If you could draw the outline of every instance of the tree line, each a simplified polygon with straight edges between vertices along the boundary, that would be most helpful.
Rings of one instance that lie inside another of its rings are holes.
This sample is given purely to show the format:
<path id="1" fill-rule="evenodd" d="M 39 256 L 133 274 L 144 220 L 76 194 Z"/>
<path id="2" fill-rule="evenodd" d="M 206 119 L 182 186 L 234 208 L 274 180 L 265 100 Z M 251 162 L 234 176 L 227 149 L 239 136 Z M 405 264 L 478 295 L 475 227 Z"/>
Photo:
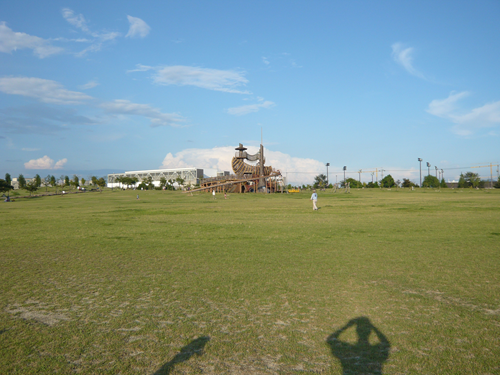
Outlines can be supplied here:
<path id="1" fill-rule="evenodd" d="M 75 174 L 71 180 L 69 176 L 61 175 L 58 179 L 53 175 L 49 175 L 42 179 L 40 175 L 36 173 L 35 177 L 28 182 L 26 178 L 21 173 L 17 180 L 20 189 L 27 190 L 31 194 L 35 192 L 43 186 L 47 191 L 49 187 L 61 187 L 72 186 L 76 188 L 80 186 L 84 186 L 87 181 L 83 178 L 78 178 Z M 12 185 L 12 178 L 10 174 L 6 172 L 5 179 L 0 179 L 0 192 L 4 193 L 14 189 Z M 90 184 L 96 187 L 104 188 L 107 183 L 103 177 L 99 178 L 92 176 L 90 180 Z"/>
<path id="2" fill-rule="evenodd" d="M 398 180 L 396 182 L 390 174 L 378 181 L 372 182 L 362 182 L 352 178 L 347 178 L 339 183 L 341 188 L 345 187 L 348 183 L 351 188 L 384 188 L 401 187 L 405 188 L 418 187 L 419 185 L 414 183 L 405 177 L 402 181 Z M 464 174 L 462 173 L 458 182 L 458 188 L 482 188 L 486 187 L 487 181 L 481 179 L 478 173 L 468 172 Z M 327 181 L 327 176 L 323 174 L 315 176 L 313 185 L 302 185 L 303 189 L 312 188 L 318 189 L 331 188 L 334 186 Z M 446 188 L 448 187 L 443 177 L 441 181 L 436 177 L 431 175 L 427 175 L 422 182 L 422 187 L 439 188 Z M 500 176 L 494 186 L 496 188 L 500 188 Z"/>

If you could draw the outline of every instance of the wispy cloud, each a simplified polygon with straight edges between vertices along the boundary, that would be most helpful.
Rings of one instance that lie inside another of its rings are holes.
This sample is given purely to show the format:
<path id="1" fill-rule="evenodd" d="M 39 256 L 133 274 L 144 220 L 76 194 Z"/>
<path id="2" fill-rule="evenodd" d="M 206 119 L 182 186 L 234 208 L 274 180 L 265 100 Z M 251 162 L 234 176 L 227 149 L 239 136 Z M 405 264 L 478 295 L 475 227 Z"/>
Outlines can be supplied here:
<path id="1" fill-rule="evenodd" d="M 25 169 L 32 169 L 53 170 L 62 169 L 67 162 L 66 158 L 60 160 L 55 163 L 54 162 L 51 158 L 46 155 L 42 157 L 42 158 L 30 160 L 29 162 L 24 163 Z"/>
<path id="2" fill-rule="evenodd" d="M 103 103 L 98 106 L 110 113 L 143 116 L 151 120 L 151 127 L 162 126 L 179 126 L 184 120 L 183 116 L 173 113 L 162 113 L 159 109 L 149 106 L 151 105 L 133 103 L 127 100 L 114 100 L 116 101 Z"/>
<path id="3" fill-rule="evenodd" d="M 0 79 L 0 91 L 9 94 L 26 96 L 34 98 L 42 102 L 56 104 L 81 104 L 92 99 L 93 98 L 83 93 L 67 90 L 60 84 L 54 81 L 39 78 L 25 77 L 5 77 Z"/>
<path id="4" fill-rule="evenodd" d="M 244 76 L 244 72 L 232 70 L 223 70 L 184 66 L 164 66 L 154 67 L 138 64 L 136 69 L 129 72 L 154 70 L 153 80 L 156 84 L 163 85 L 194 86 L 210 90 L 242 94 L 250 94 L 250 92 L 237 89 L 242 86 L 249 82 Z"/>
<path id="5" fill-rule="evenodd" d="M 99 85 L 99 81 L 98 83 L 97 80 L 93 80 L 83 85 L 79 86 L 79 88 L 85 90 L 93 88 Z"/>
<path id="6" fill-rule="evenodd" d="M 432 101 L 429 105 L 427 112 L 433 115 L 450 120 L 455 124 L 451 130 L 457 134 L 466 136 L 472 134 L 482 128 L 492 128 L 500 125 L 500 101 L 488 103 L 480 107 L 474 108 L 471 110 L 464 110 L 457 105 L 458 101 L 469 96 L 470 92 L 464 91 L 457 93 L 453 92 L 445 99 L 437 99 Z"/>
<path id="7" fill-rule="evenodd" d="M 92 36 L 95 39 L 90 41 L 91 45 L 83 50 L 76 54 L 77 57 L 85 56 L 88 52 L 96 52 L 102 49 L 103 44 L 114 40 L 122 35 L 120 32 L 99 32 L 91 31 L 84 16 L 81 14 L 76 15 L 72 9 L 67 8 L 63 8 L 61 12 L 64 19 L 66 19 L 70 24 L 79 29 L 87 34 Z M 82 41 L 87 39 L 81 39 Z"/>
<path id="8" fill-rule="evenodd" d="M 128 15 L 127 17 L 130 24 L 130 27 L 128 32 L 125 37 L 139 37 L 143 38 L 147 36 L 149 34 L 150 30 L 151 29 L 149 25 L 141 19 L 139 18 L 133 17 Z"/>
<path id="9" fill-rule="evenodd" d="M 22 151 L 31 152 L 38 151 L 41 149 L 37 148 L 22 148 Z"/>
<path id="10" fill-rule="evenodd" d="M 60 84 L 54 81 L 37 78 L 19 77 L 5 77 L 0 79 L 0 92 L 34 98 L 43 103 L 62 105 L 86 105 L 92 108 L 100 108 L 111 114 L 142 116 L 151 120 L 151 126 L 179 126 L 186 119 L 175 113 L 163 113 L 158 109 L 146 104 L 139 104 L 124 100 L 116 100 L 109 102 L 100 102 L 94 98 L 83 93 L 67 90 Z M 12 132 L 23 132 L 33 130 L 51 133 L 63 129 L 56 123 L 73 123 L 91 124 L 96 122 L 84 116 L 75 115 L 76 110 L 71 108 L 70 113 L 44 108 L 39 108 L 35 112 L 40 111 L 44 113 L 41 119 L 47 119 L 51 122 L 39 128 L 33 129 L 33 119 L 29 117 L 29 110 L 21 116 L 15 109 L 0 110 L 0 119 L 5 120 L 0 122 L 0 127 L 8 129 Z"/>
<path id="11" fill-rule="evenodd" d="M 261 102 L 256 104 L 246 105 L 227 109 L 227 113 L 234 115 L 240 116 L 243 115 L 250 113 L 257 112 L 261 109 L 263 108 L 267 109 L 271 108 L 275 106 L 275 103 L 271 101 L 265 101 L 261 98 Z"/>
<path id="12" fill-rule="evenodd" d="M 97 121 L 85 116 L 79 115 L 76 109 L 72 108 L 48 105 L 46 104 L 37 103 L 24 106 L 16 107 L 11 107 L 0 109 L 0 128 L 10 133 L 25 134 L 36 134 L 53 135 L 59 132 L 67 130 L 69 126 L 74 125 L 78 126 L 85 125 L 95 125 Z"/>
<path id="13" fill-rule="evenodd" d="M 416 70 L 413 65 L 413 57 L 412 55 L 414 51 L 413 47 L 404 48 L 403 43 L 394 43 L 392 46 L 392 56 L 395 62 L 396 62 L 404 67 L 408 73 L 420 78 L 425 78 L 423 74 Z"/>
<path id="14" fill-rule="evenodd" d="M 0 22 L 0 52 L 10 53 L 19 49 L 32 49 L 34 54 L 40 58 L 44 58 L 54 54 L 60 53 L 64 50 L 59 47 L 52 46 L 49 41 L 25 33 L 12 31 L 4 22 Z"/>

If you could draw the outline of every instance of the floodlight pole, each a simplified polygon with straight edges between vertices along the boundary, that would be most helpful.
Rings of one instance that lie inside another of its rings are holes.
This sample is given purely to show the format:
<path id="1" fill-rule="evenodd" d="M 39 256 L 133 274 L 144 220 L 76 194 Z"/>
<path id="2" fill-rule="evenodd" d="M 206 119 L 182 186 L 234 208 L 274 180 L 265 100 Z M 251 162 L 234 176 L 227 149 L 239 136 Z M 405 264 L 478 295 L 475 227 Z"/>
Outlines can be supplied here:
<path id="1" fill-rule="evenodd" d="M 439 167 L 435 166 L 436 176 L 437 179 L 438 168 Z"/>
<path id="2" fill-rule="evenodd" d="M 427 163 L 428 171 L 428 175 L 430 175 L 430 169 L 431 165 L 428 161 Z"/>
<path id="3" fill-rule="evenodd" d="M 330 165 L 330 163 L 326 163 L 327 173 L 327 184 L 326 188 L 328 188 L 329 184 L 329 179 L 328 168 Z"/>
<path id="4" fill-rule="evenodd" d="M 345 178 L 346 168 L 348 167 L 344 166 L 343 168 L 344 172 L 344 187 L 346 187 L 346 176 Z"/>
<path id="5" fill-rule="evenodd" d="M 420 189 L 422 185 L 422 175 L 421 168 L 421 164 L 423 160 L 424 159 L 419 158 L 418 159 L 420 166 L 420 187 L 419 185 Z"/>
<path id="6" fill-rule="evenodd" d="M 359 174 L 359 180 L 360 186 L 361 184 L 360 176 L 362 172 L 361 168 L 358 172 Z"/>

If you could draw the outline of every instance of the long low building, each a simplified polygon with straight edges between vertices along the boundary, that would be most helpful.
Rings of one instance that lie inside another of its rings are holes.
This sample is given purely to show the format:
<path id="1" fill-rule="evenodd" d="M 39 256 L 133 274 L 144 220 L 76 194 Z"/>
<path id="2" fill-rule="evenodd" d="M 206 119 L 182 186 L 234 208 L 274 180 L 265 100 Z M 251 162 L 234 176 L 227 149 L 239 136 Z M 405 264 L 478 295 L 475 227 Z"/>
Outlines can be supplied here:
<path id="1" fill-rule="evenodd" d="M 117 181 L 117 178 L 122 177 L 136 177 L 139 183 L 142 181 L 151 177 L 154 186 L 159 187 L 161 178 L 165 178 L 167 181 L 179 178 L 184 179 L 184 185 L 199 185 L 200 178 L 213 177 L 204 175 L 204 170 L 196 168 L 179 168 L 177 169 L 161 169 L 137 171 L 131 171 L 120 173 L 109 174 L 107 184 L 108 188 L 122 187 L 123 185 Z"/>

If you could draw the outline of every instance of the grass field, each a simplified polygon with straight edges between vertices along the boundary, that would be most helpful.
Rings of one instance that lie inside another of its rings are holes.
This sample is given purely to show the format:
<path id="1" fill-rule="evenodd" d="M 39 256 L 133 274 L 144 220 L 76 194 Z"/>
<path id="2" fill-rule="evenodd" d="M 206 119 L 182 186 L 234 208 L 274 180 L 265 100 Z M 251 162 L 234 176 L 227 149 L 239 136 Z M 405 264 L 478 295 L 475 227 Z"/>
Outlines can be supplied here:
<path id="1" fill-rule="evenodd" d="M 351 194 L 319 192 L 319 211 L 313 212 L 308 193 L 277 195 L 247 194 L 213 198 L 208 194 L 189 195 L 176 192 L 143 191 L 138 201 L 134 190 L 21 199 L 0 204 L 0 295 L 0 369 L 3 374 L 77 373 L 86 374 L 295 374 L 307 373 L 348 374 L 499 374 L 500 370 L 500 190 L 351 190 Z"/>

